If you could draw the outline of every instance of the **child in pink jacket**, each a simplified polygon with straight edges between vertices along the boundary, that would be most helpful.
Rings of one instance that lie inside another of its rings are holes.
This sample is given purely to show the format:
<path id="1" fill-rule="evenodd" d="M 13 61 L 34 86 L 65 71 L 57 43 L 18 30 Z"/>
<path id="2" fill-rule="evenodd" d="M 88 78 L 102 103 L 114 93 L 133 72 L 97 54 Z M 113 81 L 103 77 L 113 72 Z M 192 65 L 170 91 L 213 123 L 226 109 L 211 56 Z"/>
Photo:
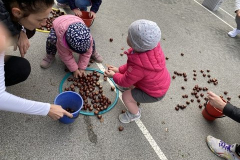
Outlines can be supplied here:
<path id="1" fill-rule="evenodd" d="M 50 32 L 46 44 L 46 51 L 47 53 L 40 65 L 43 68 L 47 68 L 51 65 L 55 58 L 57 50 L 60 58 L 65 64 L 69 70 L 73 73 L 76 78 L 83 75 L 91 57 L 97 62 L 100 63 L 102 62 L 102 58 L 96 51 L 95 47 L 95 43 L 90 32 L 89 28 L 86 27 L 82 19 L 76 16 L 72 15 L 64 15 L 55 19 L 53 23 L 53 27 Z M 73 56 L 73 52 L 79 53 L 79 59 L 77 63 Z"/>
<path id="2" fill-rule="evenodd" d="M 113 66 L 108 66 L 108 70 L 105 71 L 105 75 L 114 80 L 117 85 L 124 87 L 130 87 L 131 89 L 124 91 L 122 95 L 122 99 L 128 110 L 124 113 L 119 115 L 119 120 L 123 123 L 128 123 L 135 120 L 139 119 L 141 115 L 141 109 L 137 106 L 137 102 L 142 103 L 150 103 L 160 101 L 164 96 L 169 88 L 171 79 L 165 63 L 165 57 L 159 42 L 161 37 L 161 33 L 160 29 L 155 22 L 147 20 L 137 20 L 130 25 L 128 32 L 127 43 L 131 48 L 124 52 L 128 58 L 127 63 L 123 65 L 118 68 Z"/>

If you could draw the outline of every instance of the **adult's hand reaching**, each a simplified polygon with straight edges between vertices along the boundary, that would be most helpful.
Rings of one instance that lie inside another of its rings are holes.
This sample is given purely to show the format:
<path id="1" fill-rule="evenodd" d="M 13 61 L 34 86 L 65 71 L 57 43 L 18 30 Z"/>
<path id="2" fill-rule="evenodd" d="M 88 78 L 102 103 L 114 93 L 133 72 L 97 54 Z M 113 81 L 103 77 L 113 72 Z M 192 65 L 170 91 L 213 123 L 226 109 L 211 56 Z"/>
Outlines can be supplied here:
<path id="1" fill-rule="evenodd" d="M 54 120 L 57 120 L 61 118 L 65 115 L 69 117 L 70 118 L 74 117 L 73 116 L 73 115 L 62 108 L 61 106 L 57 105 L 51 104 L 50 109 L 48 115 L 50 117 Z"/>

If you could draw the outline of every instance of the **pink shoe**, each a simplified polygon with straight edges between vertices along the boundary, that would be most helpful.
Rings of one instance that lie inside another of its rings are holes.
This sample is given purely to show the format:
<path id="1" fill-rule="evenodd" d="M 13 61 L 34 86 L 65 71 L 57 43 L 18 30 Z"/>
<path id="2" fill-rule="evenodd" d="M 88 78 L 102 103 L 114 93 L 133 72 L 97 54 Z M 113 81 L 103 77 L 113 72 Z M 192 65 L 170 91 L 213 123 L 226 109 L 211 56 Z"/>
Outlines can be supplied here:
<path id="1" fill-rule="evenodd" d="M 103 59 L 102 59 L 101 55 L 96 52 L 93 54 L 92 54 L 91 58 L 97 62 L 98 63 L 102 63 Z"/>
<path id="2" fill-rule="evenodd" d="M 54 61 L 55 59 L 55 55 L 46 54 L 46 55 L 40 64 L 41 67 L 45 69 L 49 68 Z"/>

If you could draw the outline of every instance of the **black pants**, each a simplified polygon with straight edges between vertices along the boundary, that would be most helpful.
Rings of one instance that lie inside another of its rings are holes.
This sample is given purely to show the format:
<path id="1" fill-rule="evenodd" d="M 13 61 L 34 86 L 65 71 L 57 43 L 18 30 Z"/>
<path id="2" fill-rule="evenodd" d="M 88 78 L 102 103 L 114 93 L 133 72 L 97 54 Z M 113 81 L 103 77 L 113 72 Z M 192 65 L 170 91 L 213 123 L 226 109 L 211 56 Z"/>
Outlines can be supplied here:
<path id="1" fill-rule="evenodd" d="M 19 57 L 15 56 L 7 56 L 9 55 L 5 56 L 5 64 L 4 68 L 5 72 L 5 85 L 8 86 L 14 85 L 24 81 L 27 79 L 30 74 L 31 70 L 31 67 L 29 61 L 24 58 Z M 26 30 L 26 34 L 28 38 L 28 39 L 32 37 L 35 33 L 36 32 L 35 30 L 31 31 L 30 30 Z"/>
<path id="2" fill-rule="evenodd" d="M 27 79 L 31 71 L 31 67 L 29 61 L 24 58 L 19 57 L 15 56 L 6 56 L 7 59 L 6 59 L 4 68 L 5 72 L 5 85 L 8 86 L 14 85 L 24 81 Z"/>

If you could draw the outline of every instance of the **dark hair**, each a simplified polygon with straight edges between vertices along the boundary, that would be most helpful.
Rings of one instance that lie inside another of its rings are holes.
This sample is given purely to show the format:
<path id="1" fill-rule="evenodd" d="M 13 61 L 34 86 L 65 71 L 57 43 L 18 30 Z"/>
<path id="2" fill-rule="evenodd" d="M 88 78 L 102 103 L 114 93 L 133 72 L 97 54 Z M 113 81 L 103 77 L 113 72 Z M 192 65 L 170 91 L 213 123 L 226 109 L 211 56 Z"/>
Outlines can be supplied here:
<path id="1" fill-rule="evenodd" d="M 32 13 L 37 13 L 53 5 L 54 4 L 54 0 L 2 0 L 6 8 L 10 14 L 12 14 L 11 11 L 12 8 L 15 7 L 19 7 L 24 13 L 24 17 L 26 17 L 30 15 Z"/>

